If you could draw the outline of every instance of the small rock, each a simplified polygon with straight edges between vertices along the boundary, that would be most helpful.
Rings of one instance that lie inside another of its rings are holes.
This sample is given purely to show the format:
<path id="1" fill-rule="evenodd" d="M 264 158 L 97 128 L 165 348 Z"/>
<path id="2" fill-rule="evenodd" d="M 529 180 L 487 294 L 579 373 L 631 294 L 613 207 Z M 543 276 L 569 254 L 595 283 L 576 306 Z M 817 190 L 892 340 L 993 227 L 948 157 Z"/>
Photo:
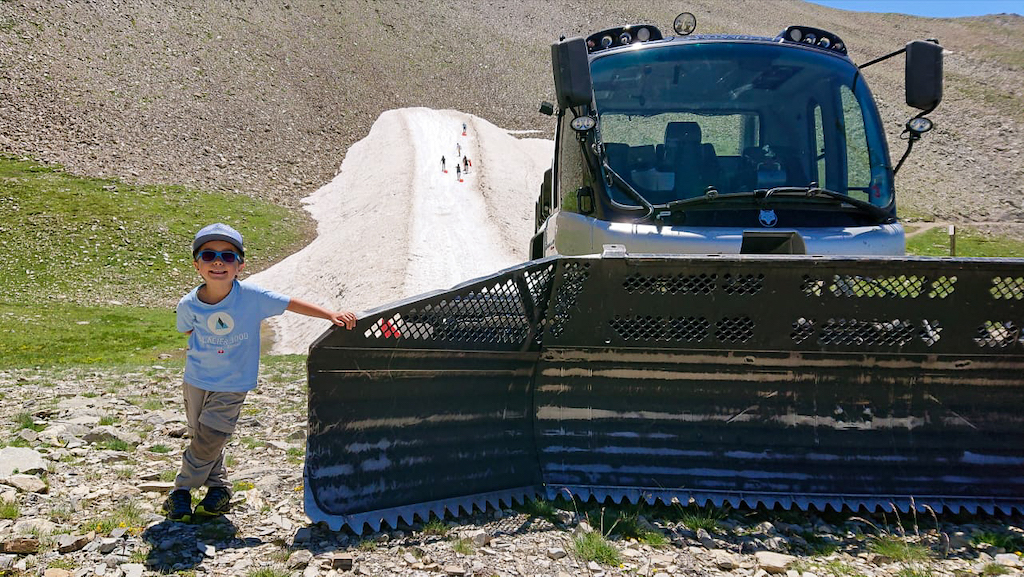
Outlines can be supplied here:
<path id="1" fill-rule="evenodd" d="M 1002 553 L 994 556 L 994 561 L 999 564 L 1008 567 L 1021 567 L 1022 565 L 1021 559 L 1017 555 L 1010 553 Z"/>
<path id="2" fill-rule="evenodd" d="M 97 548 L 100 553 L 105 554 L 109 553 L 115 550 L 118 546 L 120 539 L 109 537 L 100 540 Z"/>
<path id="3" fill-rule="evenodd" d="M 46 483 L 39 478 L 33 475 L 21 474 L 15 474 L 6 478 L 4 482 L 26 493 L 46 493 L 48 489 Z"/>
<path id="4" fill-rule="evenodd" d="M 312 536 L 312 532 L 310 527 L 300 527 L 296 532 L 293 538 L 293 543 L 297 544 L 310 542 Z"/>
<path id="5" fill-rule="evenodd" d="M 18 435 L 21 439 L 30 443 L 35 441 L 39 437 L 38 432 L 31 429 L 26 428 L 21 430 Z"/>
<path id="6" fill-rule="evenodd" d="M 122 427 L 117 427 L 110 425 L 102 425 L 94 428 L 82 437 L 87 442 L 94 443 L 112 441 L 120 441 L 134 446 L 139 444 L 140 440 L 139 436 Z"/>
<path id="7" fill-rule="evenodd" d="M 712 560 L 719 569 L 730 571 L 739 567 L 739 562 L 735 555 L 723 549 L 712 549 L 710 552 L 712 556 Z"/>
<path id="8" fill-rule="evenodd" d="M 581 521 L 573 531 L 574 535 L 581 535 L 594 532 L 589 523 L 585 521 Z"/>
<path id="9" fill-rule="evenodd" d="M 71 535 L 62 535 L 58 537 L 57 542 L 58 551 L 63 554 L 71 553 L 80 550 L 88 544 L 92 540 L 89 536 Z"/>
<path id="10" fill-rule="evenodd" d="M 352 554 L 344 553 L 334 553 L 331 558 L 331 568 L 343 571 L 349 571 L 353 569 L 354 559 Z"/>
<path id="11" fill-rule="evenodd" d="M 133 563 L 126 563 L 119 566 L 124 573 L 124 577 L 142 577 L 145 570 L 145 566 L 141 564 Z"/>
<path id="12" fill-rule="evenodd" d="M 43 577 L 71 577 L 71 573 L 65 569 L 57 568 L 47 568 L 43 573 Z"/>
<path id="13" fill-rule="evenodd" d="M 11 532 L 17 535 L 40 534 L 53 534 L 57 526 L 47 519 L 37 518 L 30 518 L 17 521 L 14 525 Z"/>
<path id="14" fill-rule="evenodd" d="M 145 492 L 168 493 L 175 488 L 175 484 L 172 482 L 149 481 L 137 485 L 137 487 L 141 492 Z"/>
<path id="15" fill-rule="evenodd" d="M 287 567 L 290 569 L 299 569 L 307 566 L 313 558 L 313 554 L 307 550 L 295 550 L 289 557 L 287 561 Z"/>
<path id="16" fill-rule="evenodd" d="M 777 574 L 784 573 L 787 569 L 789 565 L 796 561 L 796 557 L 790 555 L 767 551 L 759 551 L 754 554 L 759 566 L 767 572 L 771 574 Z"/>
<path id="17" fill-rule="evenodd" d="M 958 549 L 968 547 L 971 541 L 971 537 L 963 531 L 955 531 L 949 535 L 949 547 L 952 549 Z"/>
<path id="18" fill-rule="evenodd" d="M 4 554 L 0 554 L 0 571 L 7 571 L 11 569 L 16 559 L 16 555 Z"/>
<path id="19" fill-rule="evenodd" d="M 16 537 L 5 540 L 0 545 L 0 552 L 7 553 L 24 554 L 33 553 L 37 551 L 39 547 L 39 539 L 31 537 Z"/>
<path id="20" fill-rule="evenodd" d="M 571 524 L 574 518 L 574 514 L 572 512 L 564 510 L 558 510 L 555 514 L 556 519 L 559 523 L 563 525 L 567 525 Z"/>
<path id="21" fill-rule="evenodd" d="M 201 552 L 204 556 L 213 558 L 216 554 L 216 548 L 214 545 L 202 543 L 197 541 L 196 546 L 197 550 Z"/>
<path id="22" fill-rule="evenodd" d="M 708 549 L 713 549 L 717 548 L 717 545 L 713 539 L 707 531 L 700 527 L 697 531 L 697 538 L 701 545 Z"/>
<path id="23" fill-rule="evenodd" d="M 466 574 L 465 568 L 460 566 L 454 565 L 448 565 L 443 568 L 443 572 L 449 575 L 458 577 L 463 576 Z"/>
<path id="24" fill-rule="evenodd" d="M 467 534 L 467 538 L 473 542 L 475 546 L 480 547 L 487 545 L 491 539 L 490 535 L 484 530 L 471 531 L 471 532 Z"/>
<path id="25" fill-rule="evenodd" d="M 561 559 L 567 556 L 567 552 L 563 548 L 559 547 L 553 547 L 547 549 L 546 553 L 548 558 L 555 560 Z"/>

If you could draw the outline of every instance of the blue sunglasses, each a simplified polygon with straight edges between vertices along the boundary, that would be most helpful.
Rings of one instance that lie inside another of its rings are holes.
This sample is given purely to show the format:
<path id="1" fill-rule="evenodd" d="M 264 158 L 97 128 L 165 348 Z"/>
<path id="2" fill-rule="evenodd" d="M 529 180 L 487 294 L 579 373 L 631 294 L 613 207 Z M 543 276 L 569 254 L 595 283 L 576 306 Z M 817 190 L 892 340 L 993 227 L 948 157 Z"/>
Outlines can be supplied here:
<path id="1" fill-rule="evenodd" d="M 203 250 L 198 253 L 196 260 L 201 260 L 205 262 L 212 262 L 217 259 L 219 259 L 226 264 L 231 264 L 237 261 L 242 262 L 242 257 L 235 252 L 231 251 L 225 251 Z"/>

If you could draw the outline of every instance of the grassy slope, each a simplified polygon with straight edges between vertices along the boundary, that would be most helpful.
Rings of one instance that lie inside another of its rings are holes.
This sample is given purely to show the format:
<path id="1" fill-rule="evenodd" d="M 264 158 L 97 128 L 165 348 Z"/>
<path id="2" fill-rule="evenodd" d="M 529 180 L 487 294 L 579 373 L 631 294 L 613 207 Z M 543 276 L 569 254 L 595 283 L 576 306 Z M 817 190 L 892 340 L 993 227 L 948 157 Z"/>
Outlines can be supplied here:
<path id="1" fill-rule="evenodd" d="M 190 243 L 196 229 L 209 222 L 223 221 L 239 229 L 246 239 L 249 270 L 258 269 L 285 255 L 302 242 L 308 223 L 302 214 L 239 194 L 201 192 L 173 186 L 138 186 L 107 179 L 80 178 L 30 160 L 0 159 L 0 249 L 5 253 L 0 265 L 0 368 L 87 363 L 111 364 L 153 360 L 158 353 L 181 350 L 184 342 L 174 329 L 174 304 L 199 281 L 190 262 Z"/>

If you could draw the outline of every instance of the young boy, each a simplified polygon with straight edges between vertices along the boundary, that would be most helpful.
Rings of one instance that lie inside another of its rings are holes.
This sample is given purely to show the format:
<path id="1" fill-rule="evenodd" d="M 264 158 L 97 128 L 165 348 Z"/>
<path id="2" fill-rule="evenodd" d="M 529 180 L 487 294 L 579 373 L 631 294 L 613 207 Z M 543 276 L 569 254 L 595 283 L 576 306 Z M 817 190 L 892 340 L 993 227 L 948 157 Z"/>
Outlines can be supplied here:
<path id="1" fill-rule="evenodd" d="M 288 311 L 329 320 L 337 325 L 352 329 L 356 321 L 356 315 L 349 311 L 334 312 L 311 303 L 276 293 L 236 279 L 245 266 L 242 235 L 230 226 L 217 222 L 202 229 L 196 235 L 192 245 L 194 267 L 205 282 L 180 300 L 176 310 L 178 330 L 189 335 L 184 381 L 184 401 L 191 442 L 183 455 L 181 469 L 175 480 L 175 487 L 163 506 L 169 520 L 189 521 L 192 516 L 217 516 L 227 511 L 231 496 L 230 486 L 223 461 L 223 450 L 235 427 L 246 393 L 256 386 L 260 347 L 260 324 L 263 319 Z M 206 494 L 193 513 L 190 490 L 204 485 L 209 488 Z"/>

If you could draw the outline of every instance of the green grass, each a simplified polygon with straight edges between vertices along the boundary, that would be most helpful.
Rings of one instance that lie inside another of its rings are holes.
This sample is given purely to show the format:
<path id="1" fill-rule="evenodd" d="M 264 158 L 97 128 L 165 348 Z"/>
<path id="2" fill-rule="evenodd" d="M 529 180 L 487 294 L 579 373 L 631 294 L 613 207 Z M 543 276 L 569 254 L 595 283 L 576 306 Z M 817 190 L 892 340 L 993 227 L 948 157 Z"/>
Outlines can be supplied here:
<path id="1" fill-rule="evenodd" d="M 90 531 L 94 530 L 99 534 L 104 535 L 116 528 L 138 528 L 142 526 L 144 511 L 135 500 L 129 499 L 116 505 L 110 513 L 102 516 L 97 520 L 88 522 L 80 527 L 80 532 L 84 533 Z"/>
<path id="2" fill-rule="evenodd" d="M 595 561 L 600 564 L 609 565 L 619 565 L 621 561 L 618 550 L 603 536 L 596 532 L 590 532 L 574 537 L 572 544 L 572 549 L 577 559 L 583 562 Z"/>
<path id="3" fill-rule="evenodd" d="M 149 450 L 154 453 L 163 454 L 169 453 L 173 450 L 172 448 L 162 444 L 157 444 L 150 447 Z"/>
<path id="4" fill-rule="evenodd" d="M 422 532 L 426 535 L 446 536 L 449 531 L 449 527 L 441 519 L 434 517 L 429 520 L 423 525 Z"/>
<path id="5" fill-rule="evenodd" d="M 99 426 L 112 425 L 116 423 L 120 420 L 115 416 L 104 416 L 100 418 L 99 422 Z"/>
<path id="6" fill-rule="evenodd" d="M 8 368 L 62 365 L 112 365 L 153 363 L 159 353 L 172 351 L 184 347 L 185 339 L 175 331 L 174 310 L 136 307 L 84 306 L 67 303 L 47 303 L 43 309 L 37 302 L 29 301 L 19 304 L 0 301 L 0 354 Z M 6 289 L 0 281 L 0 290 Z"/>
<path id="7" fill-rule="evenodd" d="M 801 560 L 794 564 L 793 568 L 803 573 L 810 572 L 820 576 L 839 577 L 866 577 L 863 573 L 859 572 L 856 568 L 840 560 L 830 560 L 823 562 L 809 562 Z"/>
<path id="8" fill-rule="evenodd" d="M 1010 573 L 1010 569 L 1007 567 L 998 563 L 987 563 L 984 567 L 980 575 L 987 576 L 992 576 L 1001 575 L 1005 574 Z"/>
<path id="9" fill-rule="evenodd" d="M 988 544 L 996 547 L 1000 547 L 1009 552 L 1020 551 L 1024 550 L 1024 536 L 1004 532 L 984 531 L 980 531 L 972 534 L 971 539 L 971 544 L 977 546 L 981 544 Z"/>
<path id="10" fill-rule="evenodd" d="M 0 503 L 0 519 L 17 519 L 20 514 L 20 509 L 18 504 L 14 501 L 1 500 Z"/>
<path id="11" fill-rule="evenodd" d="M 703 529 L 710 532 L 720 532 L 721 528 L 720 521 L 726 517 L 726 513 L 722 510 L 711 507 L 694 507 L 679 508 L 679 520 L 690 530 L 695 531 L 698 529 Z"/>
<path id="12" fill-rule="evenodd" d="M 108 450 L 129 452 L 134 451 L 135 446 L 128 442 L 120 439 L 108 439 L 110 440 L 103 441 L 97 444 L 99 448 Z"/>
<path id="13" fill-rule="evenodd" d="M 29 429 L 37 432 L 42 431 L 45 427 L 45 425 L 38 425 L 34 423 L 34 418 L 30 413 L 22 412 L 14 416 L 15 425 L 13 428 L 14 431 L 19 431 L 23 429 Z"/>
<path id="14" fill-rule="evenodd" d="M 199 283 L 188 250 L 195 230 L 210 222 L 223 221 L 239 229 L 246 238 L 248 271 L 258 270 L 296 248 L 303 239 L 308 222 L 303 214 L 240 194 L 203 192 L 175 186 L 131 185 L 114 180 L 79 177 L 33 161 L 0 157 L 0 248 L 5 256 L 0 262 L 0 355 L 6 368 L 73 365 L 151 364 L 159 353 L 180 351 L 186 342 L 175 330 L 173 307 L 178 298 Z"/>
<path id="15" fill-rule="evenodd" d="M 471 555 L 475 553 L 475 548 L 472 541 L 470 539 L 460 538 L 452 541 L 452 549 L 457 553 L 464 555 Z"/>
<path id="16" fill-rule="evenodd" d="M 365 539 L 360 541 L 358 545 L 358 549 L 362 551 L 373 551 L 377 549 L 377 542 L 371 539 Z"/>
<path id="17" fill-rule="evenodd" d="M 873 538 L 869 544 L 868 549 L 872 552 L 891 559 L 895 561 L 908 562 L 923 561 L 929 559 L 931 556 L 929 549 L 922 545 L 910 542 L 906 539 L 895 535 L 887 534 Z"/>
<path id="18" fill-rule="evenodd" d="M 956 257 L 990 257 L 1019 258 L 1024 257 L 1024 241 L 1018 241 L 1002 237 L 990 236 L 969 227 L 956 226 Z M 908 255 L 919 256 L 949 256 L 949 247 L 948 226 L 939 226 L 907 239 L 906 251 Z"/>
<path id="19" fill-rule="evenodd" d="M 552 502 L 544 499 L 529 499 L 521 504 L 513 507 L 514 510 L 532 517 L 542 518 L 554 523 L 556 519 L 557 509 Z"/>
<path id="20" fill-rule="evenodd" d="M 252 570 L 247 573 L 247 577 L 290 577 L 290 572 L 280 567 L 264 567 Z"/>

